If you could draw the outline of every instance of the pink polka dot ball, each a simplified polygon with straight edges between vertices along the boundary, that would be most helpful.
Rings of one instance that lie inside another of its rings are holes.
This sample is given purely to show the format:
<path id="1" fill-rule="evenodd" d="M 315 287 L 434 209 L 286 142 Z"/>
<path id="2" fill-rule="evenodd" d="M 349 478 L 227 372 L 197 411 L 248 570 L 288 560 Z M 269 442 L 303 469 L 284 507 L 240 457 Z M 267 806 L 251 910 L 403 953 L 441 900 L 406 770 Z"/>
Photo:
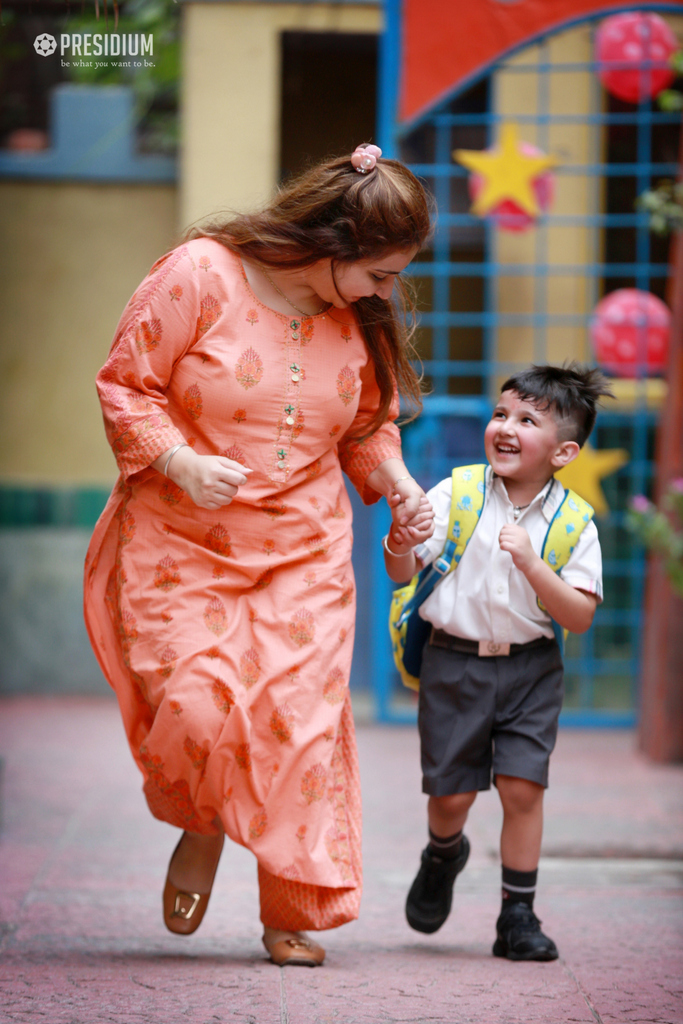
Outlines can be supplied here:
<path id="1" fill-rule="evenodd" d="M 599 78 L 609 93 L 627 102 L 635 104 L 645 99 L 653 98 L 673 81 L 675 74 L 669 63 L 670 57 L 679 47 L 676 37 L 667 23 L 656 13 L 632 11 L 611 16 L 602 22 L 596 34 L 595 43 L 595 59 L 605 66 L 598 71 Z"/>
<path id="2" fill-rule="evenodd" d="M 669 309 L 658 297 L 648 292 L 636 289 L 619 289 L 607 295 L 596 306 L 590 323 L 590 334 L 597 362 L 609 373 L 616 376 L 632 378 L 643 375 L 651 376 L 665 373 L 667 367 L 671 317 Z"/>

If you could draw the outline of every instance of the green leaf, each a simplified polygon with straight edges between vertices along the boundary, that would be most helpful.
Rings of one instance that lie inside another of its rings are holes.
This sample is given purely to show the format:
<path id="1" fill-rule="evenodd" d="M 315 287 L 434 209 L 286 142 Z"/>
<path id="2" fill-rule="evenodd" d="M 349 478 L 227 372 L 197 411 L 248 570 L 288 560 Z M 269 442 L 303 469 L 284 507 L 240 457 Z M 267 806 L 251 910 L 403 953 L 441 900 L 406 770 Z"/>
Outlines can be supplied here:
<path id="1" fill-rule="evenodd" d="M 660 108 L 665 111 L 674 111 L 683 110 L 683 93 L 676 90 L 667 89 L 659 93 L 657 97 L 657 101 Z"/>

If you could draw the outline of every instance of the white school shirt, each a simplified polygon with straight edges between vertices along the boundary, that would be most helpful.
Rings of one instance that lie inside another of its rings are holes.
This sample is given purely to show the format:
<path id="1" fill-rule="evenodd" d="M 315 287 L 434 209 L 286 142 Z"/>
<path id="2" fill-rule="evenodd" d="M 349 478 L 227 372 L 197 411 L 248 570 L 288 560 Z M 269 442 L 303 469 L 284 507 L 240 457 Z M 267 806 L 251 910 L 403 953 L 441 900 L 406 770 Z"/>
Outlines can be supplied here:
<path id="1" fill-rule="evenodd" d="M 510 553 L 500 550 L 499 539 L 501 528 L 507 523 L 521 525 L 529 534 L 534 551 L 540 555 L 549 524 L 564 495 L 564 487 L 553 477 L 515 522 L 512 505 L 502 479 L 495 476 L 490 466 L 486 470 L 485 501 L 481 516 L 457 568 L 442 580 L 420 607 L 418 614 L 436 627 L 461 638 L 506 643 L 525 643 L 542 636 L 554 637 L 550 616 L 539 608 L 536 594 L 524 575 L 514 564 Z M 584 528 L 567 564 L 561 572 L 561 578 L 569 585 L 596 595 L 602 602 L 602 560 L 596 525 L 591 520 Z M 435 531 L 429 540 L 415 548 L 415 552 L 425 566 L 441 553 L 447 536 L 452 486 L 450 477 L 443 480 L 427 493 L 435 512 Z"/>

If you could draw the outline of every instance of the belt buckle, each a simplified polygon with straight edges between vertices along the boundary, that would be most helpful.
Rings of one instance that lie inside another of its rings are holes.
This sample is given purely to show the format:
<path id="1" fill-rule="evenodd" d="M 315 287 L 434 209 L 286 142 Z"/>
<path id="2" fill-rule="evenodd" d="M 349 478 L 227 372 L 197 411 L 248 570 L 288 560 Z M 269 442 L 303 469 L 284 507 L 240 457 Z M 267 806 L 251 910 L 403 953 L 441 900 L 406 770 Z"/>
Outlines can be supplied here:
<path id="1" fill-rule="evenodd" d="M 481 657 L 510 656 L 510 643 L 501 643 L 492 641 L 479 641 L 478 654 Z"/>

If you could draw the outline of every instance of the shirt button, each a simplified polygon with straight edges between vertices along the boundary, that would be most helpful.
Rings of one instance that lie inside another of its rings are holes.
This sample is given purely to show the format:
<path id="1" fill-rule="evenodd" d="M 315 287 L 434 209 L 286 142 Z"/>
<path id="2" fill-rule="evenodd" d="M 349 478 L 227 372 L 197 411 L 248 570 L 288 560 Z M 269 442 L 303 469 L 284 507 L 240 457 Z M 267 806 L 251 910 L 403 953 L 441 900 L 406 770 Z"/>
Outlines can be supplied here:
<path id="1" fill-rule="evenodd" d="M 294 418 L 291 416 L 287 416 L 286 421 L 285 421 L 288 426 L 290 426 L 294 424 Z"/>
<path id="2" fill-rule="evenodd" d="M 299 339 L 299 335 L 297 332 L 293 332 L 291 336 L 294 341 L 295 339 L 295 341 Z"/>
<path id="3" fill-rule="evenodd" d="M 285 460 L 281 460 L 277 462 L 278 468 L 282 469 L 286 468 L 286 462 Z"/>
<path id="4" fill-rule="evenodd" d="M 504 586 L 500 585 L 497 587 L 497 591 L 500 595 L 501 594 L 504 592 Z"/>
<path id="5" fill-rule="evenodd" d="M 299 382 L 300 379 L 298 374 L 292 374 L 291 379 L 294 382 Z"/>

